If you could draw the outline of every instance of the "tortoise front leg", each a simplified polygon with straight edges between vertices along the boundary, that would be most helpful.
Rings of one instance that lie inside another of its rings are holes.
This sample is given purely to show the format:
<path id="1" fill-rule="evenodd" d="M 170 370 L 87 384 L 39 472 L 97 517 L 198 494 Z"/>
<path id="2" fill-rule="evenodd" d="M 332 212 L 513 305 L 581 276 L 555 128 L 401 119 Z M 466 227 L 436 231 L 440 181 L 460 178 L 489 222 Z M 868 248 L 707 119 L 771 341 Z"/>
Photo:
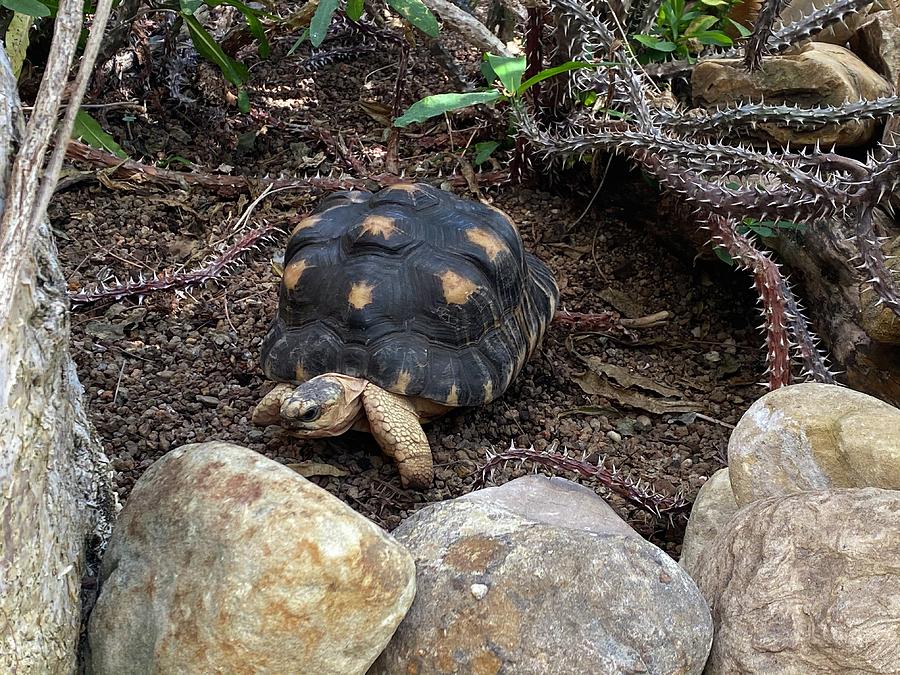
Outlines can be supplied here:
<path id="1" fill-rule="evenodd" d="M 253 411 L 251 419 L 252 423 L 259 426 L 266 426 L 279 424 L 281 420 L 280 412 L 283 400 L 291 395 L 296 387 L 294 385 L 283 383 L 279 383 L 267 394 L 263 398 L 257 405 Z"/>
<path id="2" fill-rule="evenodd" d="M 433 466 L 431 450 L 415 409 L 409 401 L 370 383 L 366 387 L 362 395 L 362 401 L 371 432 L 386 455 L 394 459 L 398 465 L 402 486 L 416 489 L 424 489 L 431 486 L 433 479 Z"/>

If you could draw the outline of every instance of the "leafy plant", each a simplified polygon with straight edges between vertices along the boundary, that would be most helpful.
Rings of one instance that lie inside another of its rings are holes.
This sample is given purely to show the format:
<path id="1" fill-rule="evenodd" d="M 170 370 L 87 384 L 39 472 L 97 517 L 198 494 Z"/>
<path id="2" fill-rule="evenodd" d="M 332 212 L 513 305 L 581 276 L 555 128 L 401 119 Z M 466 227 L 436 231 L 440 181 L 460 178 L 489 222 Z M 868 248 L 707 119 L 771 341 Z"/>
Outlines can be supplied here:
<path id="1" fill-rule="evenodd" d="M 727 17 L 731 9 L 741 0 L 695 0 L 691 3 L 684 0 L 664 0 L 660 7 L 655 24 L 649 34 L 639 34 L 631 36 L 642 48 L 637 58 L 643 63 L 665 61 L 671 58 L 692 59 L 707 46 L 731 47 L 734 39 L 724 30 L 731 27 L 743 38 L 751 34 L 747 28 Z"/>
<path id="2" fill-rule="evenodd" d="M 51 10 L 47 5 L 36 0 L 0 0 L 0 7 L 8 9 L 20 14 L 37 18 L 46 17 L 51 15 Z"/>
<path id="3" fill-rule="evenodd" d="M 221 46 L 196 18 L 195 12 L 204 5 L 211 8 L 227 5 L 235 8 L 243 15 L 249 30 L 259 44 L 258 54 L 265 59 L 269 54 L 270 50 L 260 18 L 263 14 L 245 4 L 239 0 L 178 0 L 177 14 L 187 28 L 193 43 L 199 54 L 217 66 L 227 81 L 234 85 L 238 91 L 238 107 L 241 112 L 249 112 L 250 104 L 245 85 L 249 78 L 249 72 L 245 65 L 225 53 Z"/>
<path id="4" fill-rule="evenodd" d="M 572 61 L 541 71 L 529 79 L 522 81 L 527 66 L 525 57 L 503 57 L 485 53 L 481 69 L 482 74 L 491 86 L 480 91 L 461 93 L 447 93 L 428 96 L 418 101 L 408 108 L 403 115 L 395 120 L 394 126 L 403 127 L 473 105 L 510 102 L 520 99 L 527 90 L 544 80 L 568 71 L 584 68 L 595 68 L 604 65 L 615 65 L 606 63 L 601 64 Z"/>
<path id="5" fill-rule="evenodd" d="M 76 115 L 74 127 L 73 128 L 72 137 L 82 141 L 92 147 L 105 150 L 123 159 L 129 158 L 126 153 L 110 134 L 104 131 L 98 122 L 83 109 L 80 109 Z"/>
<path id="6" fill-rule="evenodd" d="M 400 15 L 412 25 L 430 37 L 436 37 L 439 32 L 439 25 L 436 19 L 429 9 L 419 0 L 386 0 L 386 4 L 396 13 Z M 314 47 L 319 47 L 325 39 L 328 28 L 331 24 L 339 5 L 339 0 L 320 0 L 307 32 L 303 34 L 291 49 L 292 52 L 307 36 Z M 364 11 L 364 0 L 348 0 L 345 10 L 347 17 L 353 21 L 359 21 Z"/>
<path id="7" fill-rule="evenodd" d="M 777 236 L 779 231 L 789 231 L 802 232 L 806 230 L 806 223 L 799 223 L 787 220 L 759 220 L 747 217 L 743 219 L 742 224 L 736 227 L 736 230 L 739 235 L 744 236 L 751 233 L 763 238 L 771 238 Z M 725 248 L 714 244 L 713 251 L 718 258 L 729 265 L 734 265 L 734 260 Z"/>

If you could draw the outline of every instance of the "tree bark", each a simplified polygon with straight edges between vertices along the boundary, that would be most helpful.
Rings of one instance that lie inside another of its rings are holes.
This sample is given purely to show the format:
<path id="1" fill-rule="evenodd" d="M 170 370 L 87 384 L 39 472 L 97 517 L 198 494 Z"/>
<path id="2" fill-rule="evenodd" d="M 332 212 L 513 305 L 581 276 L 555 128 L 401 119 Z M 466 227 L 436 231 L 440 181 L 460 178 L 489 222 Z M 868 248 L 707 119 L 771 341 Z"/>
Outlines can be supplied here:
<path id="1" fill-rule="evenodd" d="M 96 548 L 105 541 L 115 507 L 106 460 L 90 426 L 82 400 L 83 393 L 69 351 L 69 310 L 65 284 L 46 217 L 46 204 L 55 186 L 65 147 L 59 148 L 59 139 L 67 139 L 90 70 L 110 3 L 100 2 L 79 75 L 70 94 L 70 108 L 57 131 L 57 148 L 45 166 L 44 160 L 52 136 L 81 26 L 81 0 L 63 0 L 59 6 L 54 41 L 33 113 L 26 127 L 8 57 L 0 43 L 0 514 L 0 673 L 73 673 L 81 621 L 81 584 L 89 548 Z"/>

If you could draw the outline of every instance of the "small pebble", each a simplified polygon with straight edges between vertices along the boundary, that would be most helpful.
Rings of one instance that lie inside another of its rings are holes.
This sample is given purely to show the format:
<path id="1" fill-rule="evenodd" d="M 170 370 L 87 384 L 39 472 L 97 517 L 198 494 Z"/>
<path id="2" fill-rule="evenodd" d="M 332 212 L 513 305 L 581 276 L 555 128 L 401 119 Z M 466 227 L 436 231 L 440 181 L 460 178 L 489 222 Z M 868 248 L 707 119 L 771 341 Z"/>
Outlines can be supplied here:
<path id="1" fill-rule="evenodd" d="M 610 430 L 606 434 L 607 438 L 614 443 L 618 443 L 622 440 L 622 436 L 618 432 Z"/>
<path id="2" fill-rule="evenodd" d="M 216 407 L 220 402 L 218 398 L 210 396 L 201 395 L 197 395 L 196 398 L 197 401 L 207 406 L 212 407 Z"/>
<path id="3" fill-rule="evenodd" d="M 484 584 L 479 583 L 475 583 L 470 586 L 470 590 L 473 596 L 478 600 L 483 599 L 486 595 L 488 591 L 488 586 Z"/>
<path id="4" fill-rule="evenodd" d="M 636 418 L 636 423 L 638 427 L 645 430 L 650 428 L 652 425 L 652 421 L 647 415 L 641 415 Z"/>

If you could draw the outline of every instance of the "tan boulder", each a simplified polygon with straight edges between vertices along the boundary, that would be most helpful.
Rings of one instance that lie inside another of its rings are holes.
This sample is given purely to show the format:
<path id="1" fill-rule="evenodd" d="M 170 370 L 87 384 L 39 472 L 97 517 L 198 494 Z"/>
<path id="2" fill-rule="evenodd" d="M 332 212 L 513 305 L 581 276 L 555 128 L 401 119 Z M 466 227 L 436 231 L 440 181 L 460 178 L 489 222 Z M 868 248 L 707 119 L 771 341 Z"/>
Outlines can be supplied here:
<path id="1" fill-rule="evenodd" d="M 900 86 L 900 26 L 891 11 L 881 11 L 868 16 L 858 29 L 852 38 L 850 44 L 854 52 L 866 63 L 896 87 Z"/>
<path id="2" fill-rule="evenodd" d="M 864 675 L 900 673 L 900 491 L 868 488 L 810 492 L 762 500 L 741 509 L 729 522 L 728 527 L 707 550 L 694 578 L 711 607 L 716 630 L 712 650 L 704 672 L 708 675 L 730 675 L 734 673 L 777 673 L 781 675 Z"/>
<path id="3" fill-rule="evenodd" d="M 101 568 L 99 597 L 89 623 L 90 668 L 93 675 L 129 675 L 145 673 L 307 673 L 345 675 L 365 672 L 387 643 L 412 602 L 415 592 L 415 568 L 410 554 L 383 530 L 287 467 L 237 445 L 217 442 L 182 446 L 157 461 L 137 482 L 117 523 Z"/>
<path id="4" fill-rule="evenodd" d="M 747 102 L 758 103 L 763 100 L 768 104 L 794 104 L 802 107 L 837 106 L 848 100 L 872 99 L 891 94 L 894 87 L 847 49 L 835 45 L 814 42 L 807 45 L 797 54 L 764 57 L 761 69 L 751 72 L 745 71 L 741 59 L 713 59 L 701 61 L 692 72 L 692 93 L 694 106 L 711 107 Z M 818 130 L 802 131 L 769 123 L 759 125 L 754 134 L 758 140 L 784 144 L 812 145 L 818 142 L 824 145 L 853 146 L 865 144 L 873 139 L 877 126 L 874 120 L 855 120 L 839 125 L 828 125 Z"/>
<path id="5" fill-rule="evenodd" d="M 871 396 L 835 385 L 805 383 L 782 388 L 768 393 L 752 404 L 739 421 L 729 440 L 728 453 L 730 481 L 738 505 L 743 506 L 760 499 L 805 491 L 835 488 L 868 487 L 900 489 L 900 410 Z"/>
<path id="6" fill-rule="evenodd" d="M 841 45 L 845 44 L 864 21 L 872 14 L 879 11 L 889 9 L 891 0 L 876 0 L 870 5 L 857 9 L 846 16 L 843 21 L 833 24 L 813 37 L 812 41 Z M 777 25 L 787 25 L 813 13 L 831 3 L 829 0 L 792 0 L 782 11 Z"/>
<path id="7" fill-rule="evenodd" d="M 717 470 L 701 488 L 693 504 L 684 537 L 679 564 L 693 577 L 709 545 L 724 528 L 738 508 L 731 486 L 728 468 Z"/>

